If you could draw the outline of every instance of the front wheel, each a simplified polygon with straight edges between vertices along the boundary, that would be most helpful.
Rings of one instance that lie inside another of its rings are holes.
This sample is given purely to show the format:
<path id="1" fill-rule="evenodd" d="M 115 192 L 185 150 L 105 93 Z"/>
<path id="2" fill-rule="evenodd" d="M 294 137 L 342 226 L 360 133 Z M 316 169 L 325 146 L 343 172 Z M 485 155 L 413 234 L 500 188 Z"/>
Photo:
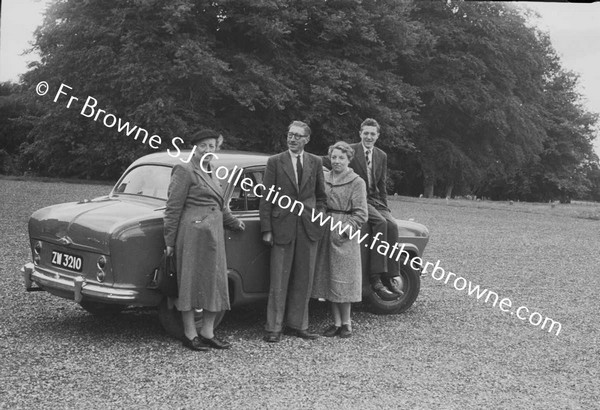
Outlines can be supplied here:
<path id="1" fill-rule="evenodd" d="M 183 340 L 184 336 L 184 332 L 181 312 L 177 310 L 173 304 L 169 302 L 168 298 L 164 297 L 159 306 L 158 313 L 159 321 L 164 330 L 172 337 Z M 196 327 L 199 333 L 202 324 L 203 313 L 196 311 L 195 320 Z M 222 320 L 225 314 L 225 310 L 217 313 L 214 324 L 215 330 Z"/>
<path id="2" fill-rule="evenodd" d="M 367 304 L 370 311 L 377 314 L 396 314 L 404 312 L 412 306 L 416 299 L 420 291 L 420 273 L 408 266 L 400 263 L 400 273 L 401 287 L 404 293 L 400 298 L 390 301 L 386 301 L 382 299 L 373 291 L 368 282 L 363 292 L 363 299 Z"/>

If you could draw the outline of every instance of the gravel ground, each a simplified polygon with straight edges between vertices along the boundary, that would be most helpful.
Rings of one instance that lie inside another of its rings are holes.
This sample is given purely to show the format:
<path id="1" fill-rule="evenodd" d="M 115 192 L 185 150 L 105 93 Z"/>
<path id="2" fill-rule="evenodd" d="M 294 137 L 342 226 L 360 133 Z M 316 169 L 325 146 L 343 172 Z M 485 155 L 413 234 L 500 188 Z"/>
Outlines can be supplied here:
<path id="1" fill-rule="evenodd" d="M 102 195 L 110 189 L 104 186 L 0 180 L 1 279 L 0 366 L 0 408 L 404 408 L 597 408 L 600 401 L 600 351 L 598 310 L 600 221 L 574 217 L 568 206 L 557 206 L 550 212 L 539 212 L 537 207 L 524 204 L 512 207 L 489 203 L 399 198 L 391 203 L 395 214 L 405 219 L 412 218 L 428 226 L 432 234 L 425 258 L 500 295 L 562 323 L 559 336 L 524 322 L 428 276 L 423 278 L 421 293 L 413 308 L 400 316 L 374 316 L 357 305 L 353 312 L 355 335 L 348 340 L 322 338 L 313 342 L 287 337 L 279 344 L 266 344 L 261 340 L 265 319 L 264 304 L 228 313 L 217 333 L 233 343 L 231 351 L 191 352 L 163 333 L 154 310 L 131 309 L 112 319 L 99 319 L 83 311 L 76 303 L 41 292 L 26 293 L 18 269 L 30 259 L 27 238 L 27 219 L 34 210 L 47 205 Z M 318 330 L 329 323 L 326 305 L 314 303 L 311 312 L 312 327 Z"/>

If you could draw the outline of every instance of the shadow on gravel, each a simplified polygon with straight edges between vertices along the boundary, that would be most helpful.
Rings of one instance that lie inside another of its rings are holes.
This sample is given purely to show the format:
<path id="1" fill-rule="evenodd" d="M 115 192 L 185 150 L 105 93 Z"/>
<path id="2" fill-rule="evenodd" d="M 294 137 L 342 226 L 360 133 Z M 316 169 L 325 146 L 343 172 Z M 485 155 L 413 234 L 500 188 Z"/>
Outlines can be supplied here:
<path id="1" fill-rule="evenodd" d="M 129 340 L 134 341 L 155 339 L 160 340 L 164 338 L 166 334 L 158 322 L 157 314 L 155 309 L 141 308 L 129 308 L 118 314 L 107 316 L 95 316 L 82 310 L 74 310 L 70 312 L 63 312 L 60 316 L 42 317 L 30 321 L 22 330 L 22 334 L 35 334 L 37 338 L 44 336 L 59 339 L 75 337 L 79 339 L 88 337 L 98 341 L 108 341 Z"/>
<path id="2" fill-rule="evenodd" d="M 218 327 L 219 331 L 223 331 L 227 333 L 233 332 L 250 333 L 255 333 L 262 332 L 266 321 L 266 301 L 261 301 L 240 307 L 235 308 L 225 314 L 222 322 Z"/>
<path id="3" fill-rule="evenodd" d="M 120 313 L 107 316 L 95 316 L 77 307 L 52 310 L 30 320 L 19 330 L 21 336 L 38 338 L 57 341 L 81 342 L 88 343 L 92 340 L 96 343 L 128 343 L 142 341 L 147 343 L 160 342 L 171 339 L 160 325 L 156 309 L 150 308 L 128 308 Z M 266 302 L 262 301 L 236 308 L 226 314 L 218 329 L 219 333 L 234 334 L 251 338 L 261 338 L 266 320 Z M 310 329 L 319 330 L 331 322 L 329 303 L 311 300 L 309 305 L 310 319 Z M 369 313 L 366 306 L 362 304 L 353 304 L 353 317 L 358 325 L 362 322 L 380 321 L 385 322 L 385 318 L 380 316 Z M 405 320 L 415 312 L 407 312 L 399 316 Z"/>
<path id="4" fill-rule="evenodd" d="M 227 332 L 256 333 L 262 335 L 266 321 L 266 301 L 262 301 L 236 308 L 227 313 L 219 326 L 219 330 Z M 329 315 L 329 308 L 327 303 L 318 301 L 311 299 L 309 306 L 309 314 L 310 328 L 317 327 L 326 320 Z"/>
<path id="5" fill-rule="evenodd" d="M 218 329 L 228 332 L 232 332 L 253 333 L 262 334 L 266 320 L 266 301 L 264 301 L 241 307 L 228 311 Z M 422 316 L 424 307 L 423 301 L 407 311 L 397 315 L 379 315 L 371 313 L 367 305 L 362 303 L 356 303 L 352 304 L 352 312 L 353 320 L 359 322 L 363 320 L 373 321 L 379 318 L 383 321 L 393 319 L 414 320 Z M 331 318 L 329 303 L 311 299 L 309 306 L 309 329 L 319 329 L 326 325 L 330 324 Z"/>

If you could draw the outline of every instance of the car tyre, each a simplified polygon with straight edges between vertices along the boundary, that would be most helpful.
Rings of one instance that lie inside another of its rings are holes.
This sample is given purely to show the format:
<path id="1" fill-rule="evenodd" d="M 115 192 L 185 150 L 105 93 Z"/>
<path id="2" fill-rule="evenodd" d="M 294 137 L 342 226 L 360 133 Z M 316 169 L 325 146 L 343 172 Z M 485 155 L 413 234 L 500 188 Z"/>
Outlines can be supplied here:
<path id="1" fill-rule="evenodd" d="M 85 301 L 81 301 L 80 304 L 81 307 L 88 312 L 96 316 L 103 317 L 111 316 L 116 315 L 123 311 L 127 306 L 118 304 L 110 304 L 99 302 Z"/>
<path id="2" fill-rule="evenodd" d="M 169 336 L 178 339 L 183 340 L 184 336 L 183 324 L 181 314 L 165 296 L 159 305 L 158 310 L 158 316 L 160 324 Z M 203 315 L 202 312 L 196 312 L 195 318 L 196 320 L 196 327 L 199 333 L 202 324 L 202 319 Z M 221 311 L 216 315 L 214 326 L 216 330 L 225 315 L 225 311 Z"/>
<path id="3" fill-rule="evenodd" d="M 411 307 L 417 298 L 420 291 L 420 276 L 419 272 L 413 269 L 409 265 L 400 264 L 400 275 L 402 282 L 403 295 L 397 299 L 390 301 L 386 301 L 380 298 L 367 282 L 363 291 L 364 299 L 367 305 L 367 309 L 373 313 L 378 314 L 396 314 L 404 312 Z"/>

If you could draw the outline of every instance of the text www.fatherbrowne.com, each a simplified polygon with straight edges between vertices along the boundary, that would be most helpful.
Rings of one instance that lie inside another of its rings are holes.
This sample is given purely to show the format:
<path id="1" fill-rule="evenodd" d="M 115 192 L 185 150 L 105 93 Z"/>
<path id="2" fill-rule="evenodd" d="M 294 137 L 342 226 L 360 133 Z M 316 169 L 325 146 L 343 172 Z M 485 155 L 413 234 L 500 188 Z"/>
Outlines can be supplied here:
<path id="1" fill-rule="evenodd" d="M 466 291 L 468 296 L 474 297 L 478 300 L 483 300 L 487 305 L 491 300 L 493 308 L 497 306 L 503 312 L 517 317 L 520 321 L 525 321 L 534 326 L 539 326 L 551 333 L 556 326 L 556 337 L 562 329 L 561 323 L 550 318 L 542 316 L 539 312 L 531 312 L 525 305 L 514 309 L 512 301 L 508 298 L 502 298 L 498 304 L 500 298 L 497 293 L 473 284 L 472 282 L 450 271 L 446 272 L 440 265 L 439 259 L 435 264 L 427 261 L 423 266 L 423 260 L 418 257 L 412 257 L 404 248 L 404 243 L 400 247 L 397 243 L 392 246 L 385 241 L 379 241 L 378 234 L 371 238 L 371 244 L 364 244 L 372 250 L 377 244 L 377 251 L 381 254 L 399 261 L 404 256 L 403 263 L 416 270 L 422 269 L 422 274 L 428 274 L 428 267 L 433 267 L 431 274 L 432 278 L 438 281 L 444 280 L 444 284 L 450 284 L 458 291 Z M 343 225 L 341 221 L 334 222 L 330 215 L 324 216 L 321 212 L 317 213 L 312 209 L 312 222 L 318 222 L 322 227 L 328 223 L 331 231 L 338 230 L 340 235 L 346 234 L 350 240 L 355 239 L 361 245 L 367 238 L 369 233 L 362 235 L 359 229 L 354 231 L 349 224 Z"/>

